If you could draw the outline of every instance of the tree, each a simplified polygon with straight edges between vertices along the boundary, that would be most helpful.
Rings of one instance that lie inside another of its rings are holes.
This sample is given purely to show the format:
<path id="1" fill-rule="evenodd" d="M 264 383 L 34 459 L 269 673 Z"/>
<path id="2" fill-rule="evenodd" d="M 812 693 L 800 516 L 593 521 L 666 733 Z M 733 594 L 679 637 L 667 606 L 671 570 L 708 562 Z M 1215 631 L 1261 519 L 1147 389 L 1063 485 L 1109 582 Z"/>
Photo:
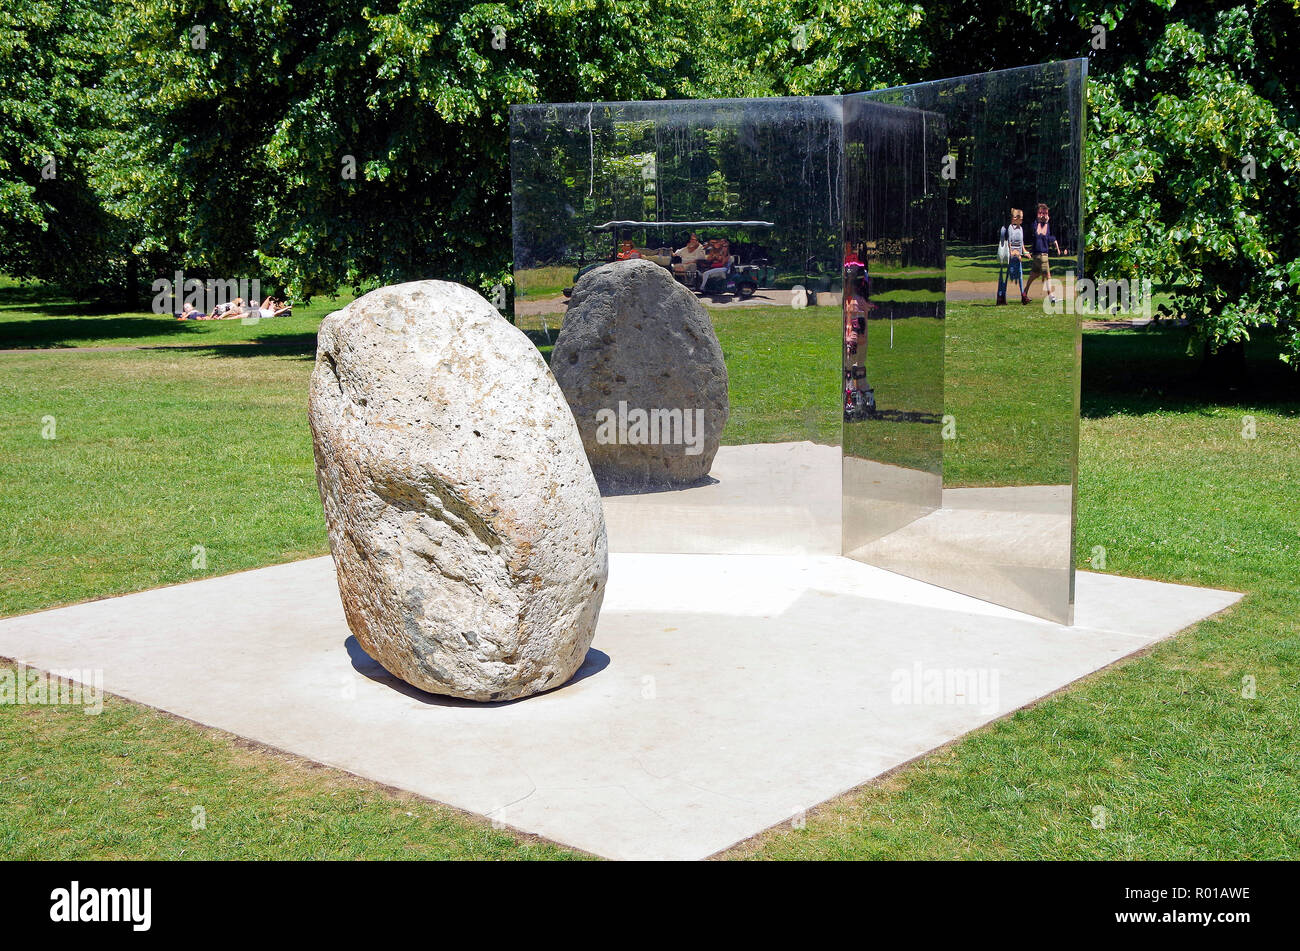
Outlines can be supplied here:
<path id="1" fill-rule="evenodd" d="M 193 0 L 128 0 L 133 35 L 116 59 L 115 85 L 138 95 L 133 130 L 125 133 L 106 177 L 116 214 L 151 225 L 137 248 L 170 254 L 188 266 L 230 276 L 252 272 L 279 282 L 296 297 L 332 290 L 341 284 L 439 277 L 487 288 L 508 274 L 510 233 L 508 113 L 511 102 L 657 98 L 682 93 L 677 69 L 695 31 L 684 0 L 651 3 L 604 0 L 531 0 L 511 5 L 445 0 L 385 0 L 364 6 L 329 0 L 255 0 L 229 5 Z"/>
<path id="2" fill-rule="evenodd" d="M 694 98 L 721 98 L 784 95 L 830 95 L 869 90 L 915 81 L 932 58 L 933 51 L 928 42 L 928 15 L 919 4 L 894 0 L 863 0 L 853 3 L 830 4 L 822 0 L 752 0 L 743 4 L 727 5 L 709 14 L 709 25 L 691 59 L 696 69 L 686 87 Z"/>
<path id="3" fill-rule="evenodd" d="M 1294 99 L 1296 88 L 1295 56 L 1282 45 L 1298 26 L 1296 4 L 1261 0 L 1255 3 L 1205 5 L 1134 29 L 1100 78 L 1093 83 L 1088 186 L 1092 212 L 1088 241 L 1091 269 L 1104 277 L 1150 278 L 1173 291 L 1172 312 L 1188 317 L 1198 337 L 1211 351 L 1249 339 L 1253 328 L 1274 327 L 1281 333 L 1284 361 L 1300 361 L 1300 237 L 1296 229 L 1300 206 L 1300 138 Z M 1108 37 L 1123 36 L 1127 20 L 1113 9 L 1096 14 Z"/>
<path id="4" fill-rule="evenodd" d="M 181 266 L 198 276 L 258 276 L 300 297 L 350 284 L 438 276 L 485 288 L 508 278 L 510 218 L 507 110 L 512 103 L 842 93 L 1088 55 L 1091 81 L 1091 136 L 1087 152 L 1087 265 L 1095 278 L 1147 278 L 1174 291 L 1174 306 L 1209 348 L 1246 340 L 1257 328 L 1277 327 L 1287 360 L 1300 361 L 1300 234 L 1300 121 L 1295 104 L 1300 68 L 1288 45 L 1300 25 L 1299 0 L 1066 0 L 981 0 L 936 7 L 886 0 L 834 5 L 817 0 L 761 0 L 718 8 L 676 0 L 523 0 L 509 5 L 452 0 L 237 0 L 7 0 L 0 15 L 0 265 L 6 272 L 84 287 L 134 285 L 132 266 L 166 274 Z"/>
<path id="5" fill-rule="evenodd" d="M 736 30 L 712 31 L 692 91 L 700 95 L 822 94 L 871 89 L 1087 55 L 1090 63 L 1090 128 L 1084 173 L 1087 215 L 1085 263 L 1095 278 L 1149 279 L 1174 293 L 1172 311 L 1188 318 L 1197 340 L 1211 350 L 1247 340 L 1254 328 L 1276 327 L 1283 343 L 1283 360 L 1300 363 L 1300 256 L 1296 94 L 1300 91 L 1300 62 L 1288 45 L 1300 31 L 1300 4 L 1293 0 L 1207 0 L 1177 5 L 1173 0 L 983 0 L 923 8 L 875 0 L 860 7 L 793 0 L 763 0 L 726 13 Z"/>
<path id="6" fill-rule="evenodd" d="M 0 10 L 0 129 L 0 267 L 14 276 L 52 281 L 86 294 L 121 279 L 128 261 L 121 255 L 120 224 L 105 212 L 91 177 L 92 157 L 108 139 L 99 87 L 104 71 L 101 43 L 108 32 L 107 0 L 8 0 Z"/>

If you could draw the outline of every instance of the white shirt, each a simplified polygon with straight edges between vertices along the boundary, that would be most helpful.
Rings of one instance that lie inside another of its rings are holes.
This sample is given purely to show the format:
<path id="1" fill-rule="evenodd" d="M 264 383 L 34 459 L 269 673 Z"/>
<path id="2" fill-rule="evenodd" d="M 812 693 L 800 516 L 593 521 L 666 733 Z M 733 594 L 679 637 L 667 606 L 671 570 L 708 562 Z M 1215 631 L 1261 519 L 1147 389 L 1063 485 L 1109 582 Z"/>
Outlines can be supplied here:
<path id="1" fill-rule="evenodd" d="M 682 264 L 687 264 L 701 261 L 707 258 L 707 254 L 703 245 L 698 245 L 694 250 L 684 247 L 675 251 L 674 254 L 681 258 Z"/>

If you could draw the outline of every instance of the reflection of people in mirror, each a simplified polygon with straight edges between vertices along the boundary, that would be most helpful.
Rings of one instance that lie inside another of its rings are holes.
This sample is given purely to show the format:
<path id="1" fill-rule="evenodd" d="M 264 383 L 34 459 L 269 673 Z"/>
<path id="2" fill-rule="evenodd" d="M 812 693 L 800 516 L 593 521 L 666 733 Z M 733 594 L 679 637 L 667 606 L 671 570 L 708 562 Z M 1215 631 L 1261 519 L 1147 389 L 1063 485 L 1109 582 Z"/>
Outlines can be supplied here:
<path id="1" fill-rule="evenodd" d="M 874 391 L 866 380 L 865 358 L 867 343 L 867 314 L 875 305 L 869 301 L 869 278 L 867 268 L 855 251 L 846 242 L 843 290 L 844 346 L 844 415 L 846 420 L 857 420 L 865 418 L 875 412 Z"/>
<path id="2" fill-rule="evenodd" d="M 626 239 L 621 242 L 621 246 L 618 255 L 618 260 L 636 259 L 641 257 L 640 251 L 635 247 L 634 242 L 629 239 Z"/>
<path id="3" fill-rule="evenodd" d="M 1043 285 L 1048 291 L 1050 303 L 1055 303 L 1055 296 L 1051 293 L 1050 254 L 1053 249 L 1058 256 L 1062 253 L 1056 237 L 1050 231 L 1050 212 L 1047 204 L 1039 203 L 1036 221 L 1034 225 L 1033 238 L 1032 267 L 1031 273 L 1022 293 L 1022 303 L 1029 303 L 1028 293 L 1035 279 L 1042 279 Z"/>
<path id="4" fill-rule="evenodd" d="M 674 271 L 691 283 L 697 275 L 700 262 L 705 261 L 709 255 L 700 240 L 698 234 L 692 232 L 685 246 L 672 252 L 676 260 L 673 265 Z"/>
<path id="5" fill-rule="evenodd" d="M 707 261 L 709 268 L 701 275 L 700 284 L 700 290 L 704 290 L 709 281 L 716 276 L 725 278 L 727 274 L 731 256 L 729 242 L 725 239 L 719 238 L 709 241 L 707 253 Z"/>
<path id="6" fill-rule="evenodd" d="M 1022 304 L 1028 302 L 1024 285 L 1022 261 L 1029 257 L 1025 247 L 1023 231 L 1023 210 L 1012 207 L 1010 214 L 1010 223 L 1001 229 L 999 252 L 1000 275 L 997 299 L 997 304 L 1002 305 L 1006 304 L 1006 292 L 1011 281 L 1015 280 L 1020 293 Z"/>

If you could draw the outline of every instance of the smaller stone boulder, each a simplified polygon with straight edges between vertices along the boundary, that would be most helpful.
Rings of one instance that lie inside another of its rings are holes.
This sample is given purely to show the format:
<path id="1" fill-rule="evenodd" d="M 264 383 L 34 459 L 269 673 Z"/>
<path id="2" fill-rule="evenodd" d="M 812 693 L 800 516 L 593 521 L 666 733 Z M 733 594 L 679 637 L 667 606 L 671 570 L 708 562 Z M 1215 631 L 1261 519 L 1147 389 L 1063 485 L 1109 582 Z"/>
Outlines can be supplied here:
<path id="1" fill-rule="evenodd" d="M 722 352 L 705 307 L 664 268 L 643 259 L 611 263 L 587 273 L 575 286 L 564 322 L 553 350 L 551 368 L 573 412 L 591 468 L 604 488 L 643 487 L 694 483 L 708 476 L 729 414 L 728 379 Z"/>

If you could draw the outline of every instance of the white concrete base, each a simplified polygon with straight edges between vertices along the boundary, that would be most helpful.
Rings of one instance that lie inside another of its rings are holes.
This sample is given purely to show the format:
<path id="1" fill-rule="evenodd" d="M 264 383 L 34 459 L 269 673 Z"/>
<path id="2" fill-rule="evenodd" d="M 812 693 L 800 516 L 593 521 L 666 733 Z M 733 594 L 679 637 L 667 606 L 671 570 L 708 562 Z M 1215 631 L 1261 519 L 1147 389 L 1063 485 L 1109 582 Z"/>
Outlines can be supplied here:
<path id="1" fill-rule="evenodd" d="M 101 668 L 105 690 L 382 782 L 397 786 L 600 855 L 618 858 L 691 859 L 706 857 L 1236 602 L 1237 594 L 1084 573 L 1077 578 L 1076 626 L 1067 628 L 835 556 L 613 554 L 606 600 L 592 652 L 574 682 L 548 694 L 508 704 L 483 705 L 428 696 L 395 681 L 361 651 L 346 629 L 330 559 L 319 558 L 0 621 L 0 655 L 45 669 Z M 927 695 L 923 688 L 934 672 L 950 675 L 948 694 Z"/>
<path id="2" fill-rule="evenodd" d="M 840 448 L 806 442 L 720 446 L 712 466 L 709 483 L 659 492 L 606 496 L 603 500 L 610 552 L 720 554 L 839 554 L 841 550 L 841 495 Z"/>

